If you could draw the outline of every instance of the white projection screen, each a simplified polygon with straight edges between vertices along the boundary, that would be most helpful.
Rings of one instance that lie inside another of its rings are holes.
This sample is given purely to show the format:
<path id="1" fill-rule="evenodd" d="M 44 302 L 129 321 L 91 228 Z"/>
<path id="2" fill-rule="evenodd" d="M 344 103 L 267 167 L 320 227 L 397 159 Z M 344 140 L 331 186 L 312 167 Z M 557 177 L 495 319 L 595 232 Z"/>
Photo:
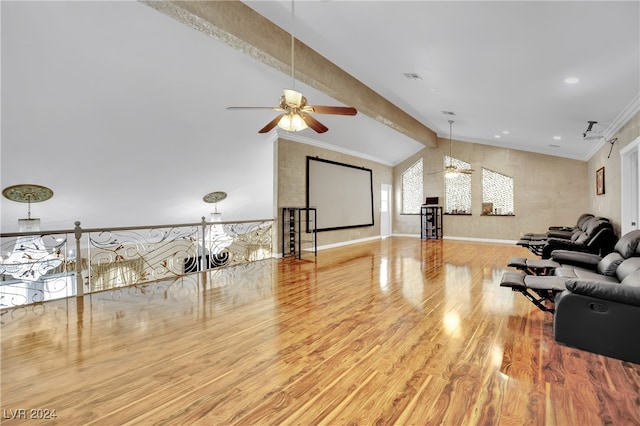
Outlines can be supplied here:
<path id="1" fill-rule="evenodd" d="M 364 168 L 308 156 L 307 161 L 307 207 L 315 207 L 317 211 L 317 217 L 316 232 L 358 227 L 374 226 L 373 197 L 373 183 L 372 170 Z"/>

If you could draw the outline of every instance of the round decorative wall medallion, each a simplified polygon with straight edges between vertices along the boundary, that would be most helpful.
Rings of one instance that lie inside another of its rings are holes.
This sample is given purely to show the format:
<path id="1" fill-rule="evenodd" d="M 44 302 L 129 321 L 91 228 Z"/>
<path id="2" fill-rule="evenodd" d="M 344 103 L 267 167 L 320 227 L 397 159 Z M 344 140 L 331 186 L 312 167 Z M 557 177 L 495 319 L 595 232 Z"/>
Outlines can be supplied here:
<path id="1" fill-rule="evenodd" d="M 208 203 L 216 203 L 223 200 L 227 197 L 227 193 L 222 191 L 215 191 L 217 192 L 212 192 L 208 194 L 207 194 L 203 197 L 203 201 L 207 202 Z"/>
<path id="2" fill-rule="evenodd" d="M 3 196 L 10 200 L 18 202 L 32 203 L 43 202 L 53 197 L 53 191 L 49 188 L 40 185 L 32 184 L 20 184 L 5 188 L 2 192 Z"/>

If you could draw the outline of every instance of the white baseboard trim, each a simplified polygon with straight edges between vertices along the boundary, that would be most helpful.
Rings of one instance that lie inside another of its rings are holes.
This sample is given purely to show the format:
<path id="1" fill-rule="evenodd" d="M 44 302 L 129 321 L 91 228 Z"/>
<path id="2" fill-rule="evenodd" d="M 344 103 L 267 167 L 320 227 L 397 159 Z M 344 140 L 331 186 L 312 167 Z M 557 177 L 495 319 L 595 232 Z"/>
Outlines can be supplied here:
<path id="1" fill-rule="evenodd" d="M 459 237 L 453 236 L 444 236 L 443 239 L 476 242 L 494 243 L 503 244 L 516 244 L 516 240 L 489 239 L 483 238 Z M 392 237 L 402 237 L 421 238 L 420 234 L 393 234 Z"/>
<path id="2" fill-rule="evenodd" d="M 515 240 L 489 239 L 481 238 L 461 237 L 449 236 L 444 236 L 443 239 L 464 241 L 489 243 L 506 244 L 514 245 L 518 242 Z"/>
<path id="3" fill-rule="evenodd" d="M 361 239 L 354 240 L 350 240 L 336 243 L 319 246 L 317 248 L 318 251 L 326 249 L 334 248 L 369 241 L 382 239 L 379 235 L 377 236 L 369 237 Z"/>
<path id="4" fill-rule="evenodd" d="M 318 251 L 350 245 L 358 243 L 370 241 L 383 239 L 384 237 L 378 236 L 369 237 L 361 239 L 354 240 L 350 240 L 336 243 L 319 246 L 317 248 Z M 274 253 L 272 256 L 276 258 L 283 258 L 282 253 Z M 309 249 L 303 249 L 306 251 L 310 251 Z"/>
<path id="5" fill-rule="evenodd" d="M 478 242 L 488 243 L 507 244 L 512 245 L 516 244 L 517 240 L 488 239 L 484 238 L 459 237 L 450 236 L 444 236 L 443 239 L 463 241 Z M 378 235 L 378 236 L 369 237 L 355 240 L 351 240 L 330 244 L 320 246 L 316 247 L 318 251 L 350 245 L 365 242 L 387 238 L 388 237 L 382 237 Z M 404 237 L 420 239 L 420 234 L 392 234 L 391 237 Z M 278 258 L 283 258 L 282 253 L 274 253 L 271 257 Z"/>

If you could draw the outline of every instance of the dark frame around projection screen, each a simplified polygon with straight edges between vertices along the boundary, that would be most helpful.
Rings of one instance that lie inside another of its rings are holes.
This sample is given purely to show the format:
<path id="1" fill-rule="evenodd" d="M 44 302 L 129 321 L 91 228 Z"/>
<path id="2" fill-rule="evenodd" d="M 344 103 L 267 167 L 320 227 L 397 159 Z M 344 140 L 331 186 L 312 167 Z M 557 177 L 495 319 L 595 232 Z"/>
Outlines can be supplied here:
<path id="1" fill-rule="evenodd" d="M 366 168 L 313 157 L 307 156 L 307 207 L 315 207 L 317 211 L 316 232 L 371 226 L 374 226 L 373 193 L 373 181 L 372 170 Z"/>

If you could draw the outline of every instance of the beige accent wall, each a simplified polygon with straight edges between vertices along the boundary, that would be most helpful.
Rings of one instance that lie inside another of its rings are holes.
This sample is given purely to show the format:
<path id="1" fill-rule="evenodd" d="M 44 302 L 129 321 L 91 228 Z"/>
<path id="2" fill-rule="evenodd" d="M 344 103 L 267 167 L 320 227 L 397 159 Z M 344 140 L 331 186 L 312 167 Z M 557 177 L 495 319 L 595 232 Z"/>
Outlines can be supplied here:
<path id="1" fill-rule="evenodd" d="M 510 149 L 463 142 L 454 140 L 452 144 L 453 156 L 469 163 L 475 171 L 472 175 L 472 216 L 444 215 L 443 232 L 445 237 L 454 237 L 505 240 L 517 240 L 523 232 L 544 232 L 549 226 L 574 224 L 579 215 L 589 210 L 587 172 L 587 162 Z M 444 178 L 442 173 L 428 174 L 443 169 L 444 155 L 449 153 L 449 139 L 439 139 L 439 147 L 434 149 L 427 148 L 394 167 L 394 206 L 401 206 L 401 173 L 422 157 L 424 164 L 424 196 L 438 196 L 442 206 L 444 197 Z M 482 166 L 514 178 L 514 195 L 515 217 L 496 216 L 481 216 L 482 192 Z M 393 234 L 420 234 L 419 215 L 403 215 L 394 210 Z"/>
<path id="2" fill-rule="evenodd" d="M 302 207 L 306 205 L 306 156 L 316 156 L 320 158 L 371 169 L 373 173 L 374 219 L 374 226 L 360 227 L 341 230 L 318 232 L 317 237 L 319 246 L 328 245 L 380 236 L 380 200 L 381 184 L 392 184 L 393 171 L 392 167 L 354 156 L 290 140 L 279 138 L 275 143 L 277 170 L 276 180 L 277 208 L 276 214 L 277 220 L 276 236 L 277 244 L 274 248 L 275 253 L 282 253 L 281 238 L 281 207 Z"/>
<path id="3" fill-rule="evenodd" d="M 607 157 L 611 148 L 611 144 L 606 144 L 602 147 L 592 156 L 588 162 L 588 196 L 590 209 L 597 215 L 610 218 L 619 234 L 620 232 L 621 210 L 621 165 L 620 150 L 640 136 L 640 113 L 638 113 L 626 123 L 621 128 L 613 137 L 619 138 L 614 144 L 609 159 Z M 595 177 L 596 171 L 602 167 L 605 167 L 605 194 L 596 196 Z"/>
<path id="4" fill-rule="evenodd" d="M 550 225 L 572 225 L 580 214 L 587 212 L 610 218 L 619 232 L 621 202 L 620 197 L 620 150 L 640 135 L 640 114 L 636 114 L 615 136 L 619 139 L 614 145 L 610 158 L 608 157 L 610 145 L 603 146 L 588 162 L 504 148 L 476 144 L 454 140 L 452 150 L 455 157 L 470 163 L 475 172 L 472 176 L 472 216 L 444 216 L 444 236 L 450 237 L 504 240 L 517 240 L 523 232 L 544 232 Z M 318 233 L 318 245 L 328 245 L 379 236 L 380 184 L 392 184 L 394 196 L 392 202 L 393 221 L 392 234 L 420 235 L 420 215 L 402 215 L 399 211 L 401 204 L 401 173 L 422 157 L 424 164 L 424 196 L 444 197 L 444 178 L 442 173 L 429 174 L 442 170 L 444 156 L 449 150 L 448 139 L 439 139 L 438 148 L 426 148 L 392 168 L 382 164 L 338 152 L 284 139 L 275 141 L 276 181 L 276 233 L 274 252 L 281 253 L 279 209 L 284 206 L 304 206 L 306 202 L 306 156 L 308 155 L 373 169 L 375 226 Z M 480 216 L 482 199 L 481 172 L 482 166 L 514 178 L 515 217 Z M 605 195 L 595 195 L 595 171 L 605 165 Z"/>

